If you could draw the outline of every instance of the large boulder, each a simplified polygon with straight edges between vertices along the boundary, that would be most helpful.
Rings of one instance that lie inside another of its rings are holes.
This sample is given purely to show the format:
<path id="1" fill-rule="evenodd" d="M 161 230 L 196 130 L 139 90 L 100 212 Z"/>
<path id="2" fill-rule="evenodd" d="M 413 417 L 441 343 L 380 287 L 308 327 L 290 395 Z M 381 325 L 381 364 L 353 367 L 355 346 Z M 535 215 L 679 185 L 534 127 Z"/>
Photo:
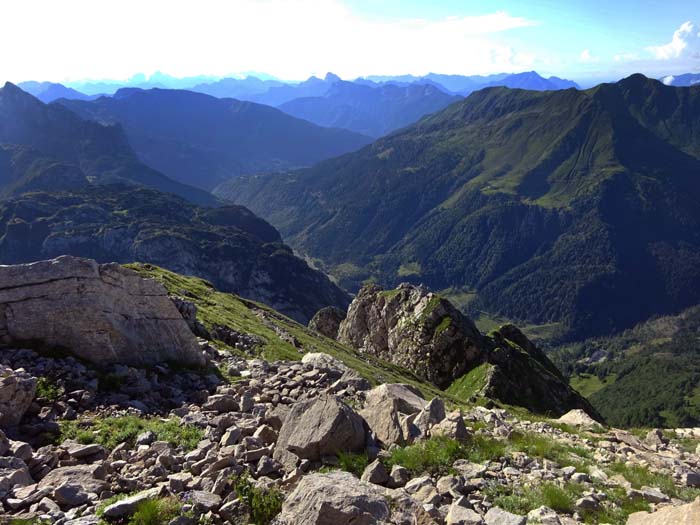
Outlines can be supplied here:
<path id="1" fill-rule="evenodd" d="M 419 413 L 428 403 L 412 386 L 401 384 L 383 384 L 376 387 L 367 393 L 365 405 L 360 414 L 365 420 L 380 442 L 388 447 L 393 444 L 403 445 L 411 439 L 407 428 L 407 416 Z"/>
<path id="2" fill-rule="evenodd" d="M 87 492 L 98 494 L 109 488 L 109 483 L 105 482 L 106 473 L 104 468 L 98 464 L 90 464 L 86 465 L 78 465 L 59 467 L 49 472 L 38 484 L 38 488 L 45 488 L 54 489 L 63 484 L 78 486 Z"/>
<path id="3" fill-rule="evenodd" d="M 332 339 L 336 339 L 341 322 L 345 319 L 346 312 L 336 307 L 329 306 L 318 311 L 310 321 L 308 327 Z"/>
<path id="4" fill-rule="evenodd" d="M 358 479 L 349 473 L 339 471 L 326 474 L 314 474 L 303 477 L 295 489 L 285 500 L 282 510 L 276 521 L 282 525 L 377 525 L 388 522 L 391 514 L 390 506 L 382 490 L 376 486 Z"/>
<path id="5" fill-rule="evenodd" d="M 647 512 L 639 512 L 631 514 L 628 519 L 627 525 L 696 525 L 700 524 L 700 497 L 688 504 L 679 506 L 668 506 L 651 513 Z"/>
<path id="6" fill-rule="evenodd" d="M 15 425 L 19 423 L 22 417 L 33 401 L 36 389 L 37 379 L 33 377 L 22 369 L 14 370 L 6 366 L 0 365 L 0 427 L 7 427 Z"/>
<path id="7" fill-rule="evenodd" d="M 402 283 L 396 290 L 386 291 L 376 285 L 368 285 L 362 288 L 349 307 L 347 316 L 339 326 L 338 340 L 352 346 L 362 352 L 374 355 L 392 363 L 405 367 L 441 388 L 445 388 L 475 365 L 483 353 L 483 337 L 471 320 L 462 314 L 448 301 L 422 287 Z"/>
<path id="8" fill-rule="evenodd" d="M 319 460 L 322 456 L 335 455 L 342 451 L 359 451 L 366 445 L 366 429 L 364 420 L 348 406 L 331 395 L 324 395 L 315 399 L 294 404 L 281 427 L 274 453 L 274 459 L 281 462 L 287 469 L 293 469 L 299 459 Z"/>
<path id="9" fill-rule="evenodd" d="M 163 286 L 154 280 L 141 278 L 138 273 L 116 264 L 99 264 L 93 260 L 64 256 L 57 259 L 13 266 L 0 266 L 0 343 L 10 345 L 30 345 L 35 347 L 66 349 L 78 357 L 100 365 L 116 363 L 135 365 L 154 364 L 165 360 L 188 365 L 201 365 L 205 362 L 195 337 Z"/>
<path id="10" fill-rule="evenodd" d="M 573 409 L 568 412 L 556 420 L 557 422 L 582 428 L 588 430 L 602 430 L 603 426 L 597 421 L 590 416 L 582 409 Z"/>

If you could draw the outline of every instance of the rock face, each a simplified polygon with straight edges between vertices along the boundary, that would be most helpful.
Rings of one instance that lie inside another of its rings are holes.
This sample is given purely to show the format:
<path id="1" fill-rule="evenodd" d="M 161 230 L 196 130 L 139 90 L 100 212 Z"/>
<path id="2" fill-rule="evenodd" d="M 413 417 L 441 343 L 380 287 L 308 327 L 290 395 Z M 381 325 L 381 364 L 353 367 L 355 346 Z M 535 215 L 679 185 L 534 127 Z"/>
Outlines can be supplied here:
<path id="1" fill-rule="evenodd" d="M 11 368 L 0 365 L 0 427 L 7 426 L 17 425 L 29 407 L 34 397 L 36 388 L 37 380 L 23 370 L 12 370 Z"/>
<path id="2" fill-rule="evenodd" d="M 293 469 L 298 459 L 318 460 L 323 456 L 336 454 L 342 451 L 356 451 L 365 446 L 366 437 L 365 424 L 361 417 L 348 406 L 333 396 L 325 395 L 310 401 L 296 403 L 285 419 L 280 431 L 273 458 Z"/>
<path id="3" fill-rule="evenodd" d="M 350 305 L 346 319 L 340 324 L 338 340 L 360 350 L 409 369 L 421 377 L 443 388 L 472 368 L 482 354 L 483 338 L 472 321 L 463 315 L 449 302 L 421 287 L 403 284 L 397 290 L 385 291 L 377 285 L 364 286 Z"/>
<path id="4" fill-rule="evenodd" d="M 334 472 L 327 474 L 315 474 L 304 477 L 296 488 L 285 501 L 282 512 L 276 520 L 282 525 L 315 525 L 319 524 L 348 525 L 376 525 L 387 521 L 391 514 L 388 502 L 383 493 L 377 486 L 357 479 L 352 474 L 345 472 Z"/>
<path id="5" fill-rule="evenodd" d="M 406 368 L 443 389 L 483 364 L 486 372 L 479 381 L 468 381 L 473 387 L 474 393 L 530 409 L 536 412 L 560 415 L 572 409 L 582 409 L 594 418 L 602 420 L 590 403 L 571 388 L 561 374 L 542 351 L 538 348 L 518 329 L 510 324 L 487 336 L 482 335 L 471 320 L 460 312 L 448 301 L 422 287 L 402 283 L 397 290 L 384 291 L 377 285 L 365 286 L 350 305 L 347 316 L 339 326 L 338 340 L 354 347 L 361 352 L 368 353 Z M 383 413 L 368 417 L 383 418 L 380 428 L 389 429 L 395 425 L 388 423 L 392 417 L 387 404 L 383 404 Z M 401 442 L 400 436 L 384 434 L 392 442 Z"/>
<path id="6" fill-rule="evenodd" d="M 309 328 L 313 329 L 329 338 L 336 339 L 338 335 L 339 328 L 341 323 L 346 317 L 346 313 L 342 310 L 336 307 L 329 306 L 322 309 L 317 312 L 308 324 Z"/>
<path id="7" fill-rule="evenodd" d="M 100 265 L 93 260 L 64 256 L 57 259 L 22 265 L 0 267 L 0 343 L 8 345 L 29 345 L 46 348 L 68 350 L 76 356 L 100 365 L 115 363 L 141 365 L 169 361 L 192 365 L 204 365 L 204 359 L 195 337 L 162 286 L 154 280 L 143 279 L 136 273 L 115 264 Z"/>

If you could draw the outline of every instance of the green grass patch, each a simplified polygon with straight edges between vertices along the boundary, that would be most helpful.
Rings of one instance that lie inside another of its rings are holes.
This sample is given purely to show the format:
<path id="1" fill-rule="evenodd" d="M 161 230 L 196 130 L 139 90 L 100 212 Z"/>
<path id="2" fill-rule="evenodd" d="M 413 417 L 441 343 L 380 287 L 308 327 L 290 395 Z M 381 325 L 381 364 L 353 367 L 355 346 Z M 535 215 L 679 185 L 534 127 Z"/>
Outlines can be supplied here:
<path id="1" fill-rule="evenodd" d="M 153 418 L 142 418 L 134 416 L 124 416 L 92 420 L 74 421 L 65 421 L 61 422 L 60 440 L 73 439 L 83 444 L 98 443 L 110 449 L 123 442 L 133 445 L 138 435 L 145 431 L 152 431 L 158 441 L 165 441 L 174 446 L 180 446 L 186 450 L 193 450 L 203 438 L 203 431 L 192 425 L 186 425 L 175 419 L 164 420 Z"/>
<path id="2" fill-rule="evenodd" d="M 416 262 L 410 262 L 408 263 L 401 264 L 397 272 L 398 277 L 402 277 L 415 276 L 420 275 L 421 271 L 421 267 L 420 263 Z"/>
<path id="3" fill-rule="evenodd" d="M 46 399 L 53 402 L 59 400 L 64 390 L 49 378 L 42 376 L 37 380 L 36 397 Z"/>
<path id="4" fill-rule="evenodd" d="M 233 486 L 234 490 L 240 499 L 245 503 L 249 510 L 251 523 L 255 525 L 269 525 L 280 512 L 284 498 L 281 492 L 276 489 L 267 489 L 255 486 L 247 475 L 243 475 L 232 479 Z"/>
<path id="5" fill-rule="evenodd" d="M 485 387 L 489 370 L 492 368 L 488 363 L 483 363 L 456 380 L 448 387 L 447 392 L 465 401 L 475 395 Z"/>
<path id="6" fill-rule="evenodd" d="M 165 497 L 167 498 L 148 499 L 139 503 L 135 512 L 129 520 L 127 525 L 166 525 L 173 519 L 181 515 L 182 509 L 182 504 L 174 497 Z"/>
<path id="7" fill-rule="evenodd" d="M 369 459 L 367 453 L 360 453 L 360 454 L 349 452 L 340 452 L 338 455 L 339 465 L 341 470 L 349 472 L 360 478 L 369 463 Z"/>
<path id="8" fill-rule="evenodd" d="M 440 436 L 421 441 L 409 446 L 396 448 L 391 451 L 391 455 L 385 462 L 388 470 L 395 465 L 400 465 L 404 467 L 414 476 L 426 473 L 437 475 L 451 472 L 452 465 L 457 459 L 468 457 L 468 450 L 465 445 L 456 440 L 447 437 Z"/>
<path id="9" fill-rule="evenodd" d="M 618 474 L 623 476 L 635 489 L 639 489 L 643 486 L 657 488 L 669 497 L 676 498 L 686 501 L 691 501 L 700 495 L 700 489 L 687 488 L 677 486 L 672 476 L 668 474 L 651 472 L 648 467 L 640 465 L 632 465 L 618 462 L 611 465 L 608 470 L 608 474 Z"/>
<path id="10" fill-rule="evenodd" d="M 509 512 L 523 515 L 541 506 L 546 506 L 560 513 L 573 514 L 575 501 L 584 492 L 584 487 L 575 483 L 567 483 L 561 486 L 553 483 L 544 483 L 540 485 L 530 486 L 501 485 L 495 483 L 488 486 L 484 491 L 490 501 L 495 505 Z"/>
<path id="11" fill-rule="evenodd" d="M 612 374 L 602 379 L 593 374 L 587 373 L 575 374 L 570 379 L 570 385 L 583 396 L 587 397 L 601 390 L 608 385 L 614 382 L 615 378 L 615 374 Z"/>

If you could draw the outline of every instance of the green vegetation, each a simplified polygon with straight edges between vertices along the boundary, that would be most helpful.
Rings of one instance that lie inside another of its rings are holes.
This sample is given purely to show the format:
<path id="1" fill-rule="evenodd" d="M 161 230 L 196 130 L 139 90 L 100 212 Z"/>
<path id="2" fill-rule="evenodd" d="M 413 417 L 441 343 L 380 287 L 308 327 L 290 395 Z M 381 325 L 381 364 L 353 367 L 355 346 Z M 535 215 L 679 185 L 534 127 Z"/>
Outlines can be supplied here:
<path id="1" fill-rule="evenodd" d="M 530 511 L 541 506 L 546 506 L 560 513 L 573 513 L 575 500 L 583 493 L 584 487 L 575 483 L 567 483 L 561 486 L 550 483 L 532 486 L 513 486 L 501 485 L 493 483 L 486 488 L 485 493 L 491 502 L 509 512 L 517 514 L 526 514 Z"/>
<path id="2" fill-rule="evenodd" d="M 283 495 L 276 489 L 266 489 L 255 486 L 247 475 L 243 475 L 232 479 L 234 490 L 240 499 L 245 503 L 249 510 L 250 514 L 251 523 L 255 525 L 269 525 L 272 521 L 281 511 L 283 499 Z"/>
<path id="3" fill-rule="evenodd" d="M 60 397 L 62 393 L 63 389 L 57 385 L 54 381 L 47 377 L 41 376 L 38 380 L 36 390 L 36 397 L 46 399 L 50 401 L 57 401 Z"/>
<path id="4" fill-rule="evenodd" d="M 644 486 L 657 488 L 670 497 L 681 499 L 687 501 L 691 501 L 700 495 L 700 489 L 686 488 L 681 488 L 676 485 L 672 476 L 668 474 L 656 473 L 650 471 L 648 467 L 640 465 L 633 465 L 618 462 L 610 466 L 608 470 L 610 474 L 621 474 L 627 481 L 631 483 L 633 488 L 638 489 Z"/>
<path id="5" fill-rule="evenodd" d="M 538 485 L 515 486 L 492 483 L 486 487 L 485 492 L 491 502 L 507 511 L 523 515 L 543 505 L 553 509 L 560 513 L 573 513 L 575 501 L 582 496 L 585 489 L 583 485 L 571 482 L 558 485 L 553 483 L 545 483 Z M 599 510 L 591 511 L 580 511 L 585 524 L 595 525 L 606 523 L 612 525 L 626 525 L 629 514 L 636 512 L 650 510 L 649 504 L 642 499 L 627 497 L 625 489 L 618 487 L 600 487 L 607 495 L 607 501 L 603 502 Z"/>
<path id="6" fill-rule="evenodd" d="M 458 441 L 450 438 L 440 436 L 425 440 L 403 448 L 399 447 L 392 450 L 391 455 L 386 461 L 386 466 L 390 468 L 395 465 L 400 465 L 404 467 L 414 476 L 421 475 L 425 473 L 436 474 L 443 474 L 450 471 L 453 463 L 458 459 L 467 457 L 468 451 L 464 445 Z"/>
<path id="7" fill-rule="evenodd" d="M 354 474 L 355 476 L 360 477 L 369 463 L 368 456 L 366 452 L 358 454 L 350 452 L 340 452 L 338 455 L 339 466 L 341 470 Z"/>
<path id="8" fill-rule="evenodd" d="M 258 350 L 263 357 L 270 360 L 286 359 L 291 360 L 300 360 L 303 354 L 287 340 L 280 337 L 279 332 L 290 334 L 301 345 L 303 352 L 324 352 L 338 359 L 367 379 L 371 384 L 392 383 L 408 383 L 419 389 L 427 399 L 439 396 L 456 403 L 462 402 L 461 398 L 440 391 L 434 386 L 423 381 L 407 370 L 368 355 L 361 354 L 348 347 L 314 332 L 264 305 L 243 299 L 235 295 L 217 291 L 210 283 L 199 278 L 183 276 L 152 265 L 132 264 L 130 267 L 145 276 L 159 280 L 171 294 L 184 294 L 198 306 L 197 318 L 208 329 L 215 325 L 223 326 L 257 336 L 262 342 Z M 219 347 L 234 352 L 238 352 L 219 341 L 214 341 Z M 261 319 L 261 315 L 265 317 L 266 322 Z"/>
<path id="9" fill-rule="evenodd" d="M 700 115 L 698 90 L 665 90 L 657 81 L 634 75 L 619 82 L 581 91 L 530 92 L 501 89 L 483 90 L 357 152 L 294 172 L 233 179 L 221 188 L 221 196 L 229 195 L 276 225 L 294 248 L 322 261 L 327 269 L 346 263 L 368 271 L 382 286 L 393 287 L 406 273 L 420 267 L 420 280 L 433 290 L 469 291 L 476 297 L 462 297 L 471 312 L 479 310 L 508 319 L 523 320 L 567 341 L 622 330 L 655 314 L 669 313 L 700 302 L 700 244 L 698 240 L 700 187 L 696 175 L 700 169 L 700 133 L 683 123 Z M 360 279 L 347 275 L 338 282 L 353 291 L 369 276 Z M 659 124 L 659 108 L 663 108 L 665 126 Z"/>
<path id="10" fill-rule="evenodd" d="M 167 420 L 152 418 L 142 418 L 134 416 L 125 416 L 121 417 L 111 417 L 92 420 L 62 421 L 59 440 L 73 439 L 83 444 L 98 443 L 109 449 L 113 449 L 120 443 L 125 442 L 133 445 L 138 435 L 146 431 L 151 431 L 156 435 L 156 440 L 169 442 L 173 446 L 179 446 L 188 451 L 194 449 L 203 438 L 203 431 L 192 425 L 185 425 L 174 419 Z"/>
<path id="11" fill-rule="evenodd" d="M 182 511 L 182 505 L 175 497 L 165 497 L 167 498 L 147 499 L 138 504 L 135 512 L 128 521 L 128 525 L 166 525 L 173 519 L 179 516 Z"/>
<path id="12" fill-rule="evenodd" d="M 421 272 L 421 265 L 417 262 L 409 262 L 411 263 L 402 264 L 397 271 L 397 275 L 400 277 L 418 276 Z"/>
<path id="13" fill-rule="evenodd" d="M 570 385 L 584 397 L 588 397 L 602 389 L 607 385 L 613 383 L 615 380 L 615 374 L 612 374 L 608 377 L 600 378 L 594 374 L 580 373 L 570 378 Z"/>
<path id="14" fill-rule="evenodd" d="M 387 468 L 397 464 L 406 467 L 414 476 L 424 472 L 443 474 L 450 471 L 453 463 L 459 459 L 466 459 L 473 462 L 482 463 L 488 461 L 496 461 L 513 452 L 522 452 L 533 458 L 550 460 L 562 467 L 573 466 L 580 472 L 587 472 L 592 461 L 590 453 L 581 447 L 566 445 L 540 434 L 528 433 L 514 433 L 507 440 L 492 438 L 476 433 L 464 442 L 441 436 L 430 438 L 405 447 L 397 447 L 391 450 L 391 456 L 385 461 Z"/>
<path id="15" fill-rule="evenodd" d="M 479 365 L 460 378 L 456 380 L 448 387 L 447 392 L 461 399 L 467 400 L 481 391 L 486 385 L 488 374 L 491 367 L 487 362 Z"/>
<path id="16" fill-rule="evenodd" d="M 550 356 L 570 378 L 571 384 L 586 396 L 611 425 L 622 427 L 674 427 L 693 426 L 700 422 L 700 365 L 696 357 L 700 327 L 700 307 L 693 307 L 675 316 L 657 318 L 641 324 L 616 336 L 592 339 L 559 347 Z"/>

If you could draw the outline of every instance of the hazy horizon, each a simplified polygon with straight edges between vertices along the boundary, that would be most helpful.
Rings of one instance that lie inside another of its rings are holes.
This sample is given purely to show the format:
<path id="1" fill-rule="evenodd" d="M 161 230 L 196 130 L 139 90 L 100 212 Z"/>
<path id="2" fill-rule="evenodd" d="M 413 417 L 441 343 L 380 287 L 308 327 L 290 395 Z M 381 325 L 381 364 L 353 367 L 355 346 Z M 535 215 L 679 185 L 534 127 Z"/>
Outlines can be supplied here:
<path id="1" fill-rule="evenodd" d="M 47 0 L 30 3 L 16 1 L 4 2 L 0 46 L 15 51 L 4 57 L 0 81 L 22 82 L 31 80 L 67 83 L 108 80 L 125 81 L 137 73 L 148 75 L 160 71 L 177 78 L 202 75 L 221 79 L 242 72 L 262 71 L 287 81 L 299 81 L 331 71 L 345 79 L 378 75 L 423 75 L 431 72 L 443 74 L 482 75 L 535 70 L 542 75 L 572 79 L 584 85 L 613 80 L 638 72 L 654 78 L 700 71 L 700 9 L 688 0 L 605 3 L 601 0 L 560 3 L 548 0 L 504 1 L 481 3 L 442 0 L 429 3 L 412 0 L 389 0 L 379 3 L 366 0 L 205 0 L 200 2 L 155 0 L 145 3 L 126 0 L 114 8 L 103 2 L 76 0 L 68 6 Z"/>

